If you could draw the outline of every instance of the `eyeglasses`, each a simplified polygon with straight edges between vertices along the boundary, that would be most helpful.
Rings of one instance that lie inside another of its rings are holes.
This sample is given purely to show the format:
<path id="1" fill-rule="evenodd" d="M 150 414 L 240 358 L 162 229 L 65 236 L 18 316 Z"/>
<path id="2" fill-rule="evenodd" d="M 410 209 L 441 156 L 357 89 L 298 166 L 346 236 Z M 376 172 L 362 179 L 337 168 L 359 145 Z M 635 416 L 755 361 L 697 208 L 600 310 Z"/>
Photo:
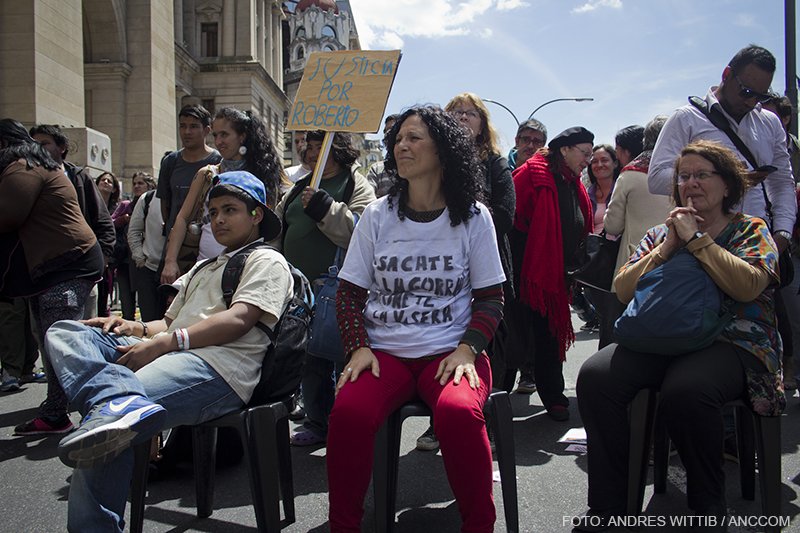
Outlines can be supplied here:
<path id="1" fill-rule="evenodd" d="M 739 96 L 745 99 L 750 99 L 755 98 L 758 102 L 763 103 L 769 101 L 774 97 L 772 95 L 758 92 L 744 85 L 736 74 L 734 77 L 740 87 Z"/>
<path id="2" fill-rule="evenodd" d="M 534 137 L 526 136 L 520 136 L 516 138 L 519 145 L 524 145 L 531 144 L 535 146 L 544 146 L 545 142 L 543 138 Z"/>
<path id="3" fill-rule="evenodd" d="M 677 181 L 682 184 L 687 182 L 693 177 L 698 181 L 702 182 L 709 179 L 713 175 L 719 175 L 718 171 L 701 171 L 694 173 L 682 173 L 677 175 Z"/>
<path id="4" fill-rule="evenodd" d="M 450 112 L 455 118 L 459 118 L 465 115 L 469 118 L 475 119 L 480 117 L 479 113 L 474 110 L 454 110 Z"/>
<path id="5" fill-rule="evenodd" d="M 593 152 L 590 150 L 585 150 L 581 149 L 576 146 L 570 146 L 570 148 L 580 151 L 586 160 L 591 160 L 593 157 Z"/>

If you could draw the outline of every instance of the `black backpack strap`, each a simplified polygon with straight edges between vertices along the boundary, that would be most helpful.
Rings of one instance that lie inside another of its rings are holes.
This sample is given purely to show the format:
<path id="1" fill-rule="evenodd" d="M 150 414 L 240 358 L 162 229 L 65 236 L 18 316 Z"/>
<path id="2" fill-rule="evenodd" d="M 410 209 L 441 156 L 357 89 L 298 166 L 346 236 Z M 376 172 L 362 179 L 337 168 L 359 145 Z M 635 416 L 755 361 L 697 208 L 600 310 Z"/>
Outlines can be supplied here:
<path id="1" fill-rule="evenodd" d="M 689 97 L 689 102 L 706 116 L 713 125 L 725 133 L 733 143 L 739 151 L 751 165 L 755 170 L 759 165 L 751 151 L 742 140 L 732 129 L 727 119 L 720 110 L 714 107 L 710 108 L 705 100 L 695 96 Z"/>
<path id="2" fill-rule="evenodd" d="M 707 101 L 696 96 L 689 97 L 689 102 L 706 116 L 713 125 L 725 133 L 737 148 L 754 169 L 758 168 L 759 164 L 752 152 L 737 134 L 732 129 L 727 119 L 717 107 L 708 108 Z M 765 203 L 765 208 L 769 222 L 771 228 L 773 220 L 772 204 L 767 194 L 763 181 L 760 184 Z"/>
<path id="3" fill-rule="evenodd" d="M 258 248 L 269 247 L 265 242 L 255 242 L 247 246 L 232 256 L 226 264 L 223 272 L 221 284 L 223 299 L 228 309 L 232 304 L 232 298 L 238 287 L 245 264 L 250 254 Z M 276 333 L 261 322 L 257 322 L 255 326 L 265 332 L 273 343 L 275 341 Z"/>

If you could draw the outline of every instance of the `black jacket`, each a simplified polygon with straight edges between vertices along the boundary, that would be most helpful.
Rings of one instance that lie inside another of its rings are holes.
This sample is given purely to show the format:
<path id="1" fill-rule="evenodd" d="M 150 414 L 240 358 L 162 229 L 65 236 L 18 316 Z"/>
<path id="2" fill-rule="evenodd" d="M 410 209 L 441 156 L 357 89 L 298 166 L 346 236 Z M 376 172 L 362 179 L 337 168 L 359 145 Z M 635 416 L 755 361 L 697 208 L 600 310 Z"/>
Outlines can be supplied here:
<path id="1" fill-rule="evenodd" d="M 112 219 L 96 185 L 86 169 L 64 161 L 65 172 L 76 190 L 80 209 L 87 223 L 94 233 L 105 257 L 112 257 L 116 241 L 116 234 Z"/>

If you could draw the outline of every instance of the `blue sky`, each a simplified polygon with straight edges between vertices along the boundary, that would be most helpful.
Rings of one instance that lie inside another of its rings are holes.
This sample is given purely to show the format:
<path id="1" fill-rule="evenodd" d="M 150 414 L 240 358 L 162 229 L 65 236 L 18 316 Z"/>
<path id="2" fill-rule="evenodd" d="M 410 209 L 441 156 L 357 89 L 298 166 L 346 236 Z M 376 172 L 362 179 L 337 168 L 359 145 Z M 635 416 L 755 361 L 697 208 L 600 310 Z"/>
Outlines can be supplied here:
<path id="1" fill-rule="evenodd" d="M 466 91 L 504 103 L 522 120 L 544 101 L 564 97 L 594 97 L 594 102 L 557 102 L 544 107 L 534 115 L 548 127 L 550 137 L 571 126 L 583 125 L 595 133 L 596 141 L 613 144 L 615 131 L 632 124 L 644 124 L 657 114 L 670 114 L 691 95 L 704 95 L 709 87 L 718 83 L 724 67 L 737 50 L 751 42 L 766 47 L 776 56 L 778 65 L 772 88 L 782 94 L 785 88 L 784 16 L 782 0 L 715 0 L 709 3 L 696 0 L 350 0 L 363 49 L 402 49 L 403 56 L 386 111 L 396 111 L 417 103 L 446 103 L 453 95 Z M 513 145 L 516 124 L 510 114 L 496 105 L 487 104 L 505 149 Z"/>

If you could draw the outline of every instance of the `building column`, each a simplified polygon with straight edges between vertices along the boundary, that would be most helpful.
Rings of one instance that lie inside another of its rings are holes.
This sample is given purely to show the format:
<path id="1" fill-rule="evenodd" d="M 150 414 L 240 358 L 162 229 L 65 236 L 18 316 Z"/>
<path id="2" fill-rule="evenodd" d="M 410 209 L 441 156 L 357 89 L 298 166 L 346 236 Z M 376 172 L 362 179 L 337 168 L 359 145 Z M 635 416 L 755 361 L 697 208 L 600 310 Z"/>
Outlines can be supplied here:
<path id="1" fill-rule="evenodd" d="M 281 14 L 275 6 L 271 4 L 271 20 L 270 29 L 272 37 L 271 41 L 272 45 L 272 65 L 271 74 L 277 85 L 283 87 L 283 66 L 281 28 Z"/>
<path id="2" fill-rule="evenodd" d="M 265 43 L 266 36 L 269 34 L 269 28 L 266 27 L 266 23 L 265 8 L 266 10 L 265 0 L 256 0 L 257 6 L 256 10 L 258 23 L 258 29 L 256 37 L 256 46 L 258 61 L 266 70 Z"/>
<path id="3" fill-rule="evenodd" d="M 236 29 L 235 12 L 235 0 L 223 0 L 222 21 L 222 57 L 233 57 L 235 54 L 235 33 Z"/>
<path id="4" fill-rule="evenodd" d="M 173 0 L 174 26 L 174 41 L 182 47 L 184 42 L 183 23 L 183 0 Z"/>
<path id="5" fill-rule="evenodd" d="M 82 0 L 41 0 L 36 2 L 0 1 L 0 63 L 2 70 L 0 77 L 0 116 L 12 117 L 28 125 L 36 123 L 53 123 L 68 126 L 83 127 L 85 123 L 83 59 Z"/>

